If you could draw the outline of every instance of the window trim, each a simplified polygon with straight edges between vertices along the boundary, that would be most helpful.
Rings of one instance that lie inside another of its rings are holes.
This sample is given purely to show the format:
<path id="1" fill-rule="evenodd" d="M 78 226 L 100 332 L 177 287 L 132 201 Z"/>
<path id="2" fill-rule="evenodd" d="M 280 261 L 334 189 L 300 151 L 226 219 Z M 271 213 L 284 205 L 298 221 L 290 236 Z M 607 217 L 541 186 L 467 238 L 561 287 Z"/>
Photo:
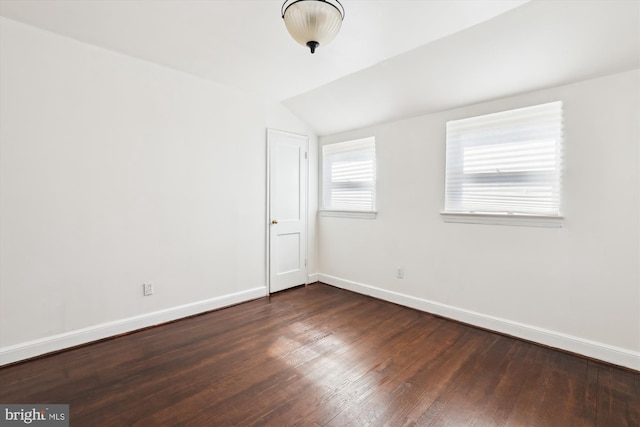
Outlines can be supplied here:
<path id="1" fill-rule="evenodd" d="M 372 219 L 377 218 L 377 175 L 377 152 L 374 158 L 374 166 L 375 176 L 373 188 L 374 188 L 374 193 L 373 197 L 374 209 L 370 210 L 352 210 L 344 209 L 324 208 L 324 189 L 325 185 L 324 172 L 324 167 L 325 159 L 323 153 L 323 147 L 330 145 L 343 143 L 363 141 L 373 141 L 374 151 L 376 146 L 376 140 L 375 136 L 366 136 L 368 137 L 357 138 L 327 143 L 323 143 L 319 145 L 319 157 L 320 161 L 319 170 L 319 207 L 318 211 L 320 217 L 334 217 L 349 218 Z"/>
<path id="2" fill-rule="evenodd" d="M 371 219 L 375 219 L 377 216 L 377 211 L 356 211 L 340 210 L 336 210 L 320 209 L 319 212 L 320 216 L 325 217 L 333 217 L 352 218 Z"/>
<path id="3" fill-rule="evenodd" d="M 524 226 L 533 227 L 563 228 L 564 216 L 559 215 L 555 216 L 516 214 L 472 213 L 464 213 L 442 212 L 440 214 L 444 222 L 453 223 L 481 224 L 488 225 Z"/>
<path id="4" fill-rule="evenodd" d="M 558 228 L 562 227 L 564 218 L 562 214 L 563 162 L 564 140 L 561 129 L 560 139 L 556 142 L 556 164 L 561 168 L 556 172 L 558 180 L 556 184 L 559 191 L 557 202 L 557 211 L 547 213 L 523 212 L 487 212 L 468 210 L 470 211 L 452 209 L 446 210 L 448 197 L 449 175 L 449 158 L 445 163 L 445 206 L 440 214 L 444 222 L 455 223 L 466 223 L 492 225 L 525 226 Z M 497 173 L 480 172 L 476 173 L 468 173 L 461 176 L 469 182 L 478 182 L 489 181 L 493 183 L 504 180 L 508 183 L 528 182 L 528 177 L 539 175 L 543 176 L 549 172 L 538 170 L 526 170 L 510 172 L 502 172 L 498 170 Z M 465 119 L 457 119 L 452 121 L 480 119 L 480 118 L 499 115 L 503 113 L 510 113 L 531 108 L 551 106 L 551 104 L 560 104 L 560 114 L 559 119 L 562 127 L 563 117 L 563 101 L 551 101 L 545 103 L 476 116 Z M 446 151 L 449 155 L 449 122 L 447 122 L 447 132 Z M 462 163 L 453 163 L 457 166 L 462 167 Z M 459 171 L 455 173 L 463 173 Z"/>

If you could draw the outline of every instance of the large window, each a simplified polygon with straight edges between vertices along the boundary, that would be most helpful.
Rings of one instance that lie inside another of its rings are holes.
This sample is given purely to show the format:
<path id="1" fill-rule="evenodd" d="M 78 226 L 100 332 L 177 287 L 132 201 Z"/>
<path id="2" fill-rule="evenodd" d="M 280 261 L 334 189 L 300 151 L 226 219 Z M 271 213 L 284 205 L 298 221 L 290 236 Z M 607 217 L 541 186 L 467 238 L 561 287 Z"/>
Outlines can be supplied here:
<path id="1" fill-rule="evenodd" d="M 375 138 L 367 138 L 344 142 L 322 145 L 322 207 L 323 211 L 365 213 L 375 213 L 376 207 L 376 163 Z"/>
<path id="2" fill-rule="evenodd" d="M 443 214 L 460 214 L 469 218 L 473 217 L 490 216 L 494 219 L 508 216 L 553 218 L 560 219 L 560 208 L 562 160 L 562 102 L 554 102 L 540 105 L 448 122 L 447 129 L 445 205 Z"/>

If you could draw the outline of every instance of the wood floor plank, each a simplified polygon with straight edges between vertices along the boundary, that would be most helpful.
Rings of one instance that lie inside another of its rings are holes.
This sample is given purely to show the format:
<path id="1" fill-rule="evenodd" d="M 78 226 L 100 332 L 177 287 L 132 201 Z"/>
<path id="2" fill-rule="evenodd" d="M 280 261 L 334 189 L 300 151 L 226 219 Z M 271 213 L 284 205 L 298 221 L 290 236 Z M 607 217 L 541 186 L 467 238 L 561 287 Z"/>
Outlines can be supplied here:
<path id="1" fill-rule="evenodd" d="M 487 425 L 501 425 L 496 419 L 492 419 L 496 411 L 503 408 L 509 410 L 513 404 L 515 396 L 519 394 L 519 384 L 505 383 L 514 355 L 514 345 L 489 334 L 484 345 L 485 351 L 480 354 L 475 354 L 461 369 L 459 373 L 437 399 L 436 404 L 438 411 L 427 410 L 416 423 L 422 425 L 470 425 L 474 424 Z M 487 408 L 492 403 L 498 403 L 498 408 L 491 410 Z M 498 387 L 505 384 L 509 384 L 509 390 Z"/>
<path id="2" fill-rule="evenodd" d="M 492 385 L 491 390 L 486 390 L 486 395 L 490 399 L 485 404 L 481 412 L 477 414 L 477 419 L 470 425 L 477 426 L 504 426 L 523 388 L 523 379 L 527 377 L 534 359 L 533 355 L 537 347 L 531 344 L 522 342 L 516 342 L 511 345 L 501 361 L 497 371 L 493 372 L 497 377 Z"/>
<path id="3" fill-rule="evenodd" d="M 638 376 L 625 371 L 618 370 L 614 368 L 602 366 L 599 371 L 598 379 L 597 412 L 596 426 L 640 426 L 640 398 L 636 384 Z"/>
<path id="4" fill-rule="evenodd" d="M 313 284 L 224 309 L 0 369 L 0 403 L 70 403 L 73 426 L 339 426 L 563 426 L 637 426 L 640 422 L 640 374 L 592 361 L 464 325 L 421 312 L 321 284 Z"/>
<path id="5" fill-rule="evenodd" d="M 564 425 L 573 425 L 577 426 L 594 425 L 595 412 L 587 401 L 591 392 L 587 381 L 588 361 L 571 355 L 539 347 L 536 351 L 536 359 L 523 385 L 523 389 L 505 425 L 512 426 L 520 426 L 524 423 L 533 426 Z"/>
<path id="6" fill-rule="evenodd" d="M 314 415 L 307 415 L 307 409 L 318 407 L 325 408 L 329 406 L 334 410 L 340 406 L 336 404 L 336 399 L 340 399 L 341 393 L 369 372 L 375 363 L 372 359 L 380 348 L 386 343 L 401 343 L 402 339 L 396 331 L 409 327 L 415 317 L 415 313 L 409 313 L 398 306 L 395 314 L 384 317 L 377 317 L 375 312 L 368 315 L 360 313 L 356 316 L 362 324 L 362 326 L 352 322 L 346 323 L 343 328 L 335 328 L 336 341 L 340 344 L 333 352 L 325 352 L 322 359 L 317 359 L 309 364 L 302 365 L 298 368 L 305 373 L 305 377 L 326 388 L 327 392 L 321 395 L 317 401 L 310 401 L 305 399 L 304 407 L 288 404 L 297 413 L 312 417 Z M 372 328 L 371 335 L 375 334 L 376 340 L 366 339 L 370 334 L 362 335 L 364 324 L 368 328 Z M 391 323 L 395 325 L 394 329 L 385 331 L 381 325 L 385 323 Z M 291 418 L 294 418 L 292 412 L 288 411 Z"/>

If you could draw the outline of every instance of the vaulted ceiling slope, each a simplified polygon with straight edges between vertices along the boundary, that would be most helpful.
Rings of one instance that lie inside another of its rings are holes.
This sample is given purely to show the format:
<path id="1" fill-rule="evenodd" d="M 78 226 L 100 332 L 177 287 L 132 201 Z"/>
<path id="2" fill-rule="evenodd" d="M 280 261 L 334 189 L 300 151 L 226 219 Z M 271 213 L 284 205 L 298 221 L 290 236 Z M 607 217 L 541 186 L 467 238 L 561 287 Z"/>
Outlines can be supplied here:
<path id="1" fill-rule="evenodd" d="M 0 15 L 98 46 L 168 66 L 216 82 L 254 92 L 275 100 L 290 98 L 425 44 L 465 29 L 519 6 L 528 0 L 343 0 L 347 14 L 341 32 L 333 43 L 319 48 L 315 55 L 296 43 L 287 32 L 280 14 L 283 0 L 0 0 Z"/>
<path id="2" fill-rule="evenodd" d="M 285 105 L 313 127 L 319 135 L 326 135 L 499 98 L 633 69 L 640 67 L 640 0 L 552 1 L 534 0 L 488 21 L 418 48 L 285 101 Z"/>
<path id="3" fill-rule="evenodd" d="M 266 98 L 282 101 L 320 135 L 324 135 L 501 97 L 639 67 L 639 0 L 343 0 L 347 12 L 341 33 L 330 45 L 321 46 L 314 56 L 292 40 L 286 31 L 280 15 L 281 0 L 0 0 L 0 15 L 88 43 L 177 69 L 222 84 L 257 93 Z"/>

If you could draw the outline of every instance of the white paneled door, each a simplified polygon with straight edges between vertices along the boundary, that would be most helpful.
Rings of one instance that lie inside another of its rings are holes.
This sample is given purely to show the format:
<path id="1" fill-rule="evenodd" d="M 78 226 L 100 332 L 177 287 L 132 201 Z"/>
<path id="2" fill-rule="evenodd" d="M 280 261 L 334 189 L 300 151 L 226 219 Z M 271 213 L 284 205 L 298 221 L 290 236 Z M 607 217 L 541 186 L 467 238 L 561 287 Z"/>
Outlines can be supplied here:
<path id="1" fill-rule="evenodd" d="M 307 262 L 306 257 L 307 249 L 307 153 L 308 137 L 269 129 L 267 133 L 268 153 L 269 201 L 268 213 L 269 241 L 269 292 L 275 292 L 307 283 Z"/>

